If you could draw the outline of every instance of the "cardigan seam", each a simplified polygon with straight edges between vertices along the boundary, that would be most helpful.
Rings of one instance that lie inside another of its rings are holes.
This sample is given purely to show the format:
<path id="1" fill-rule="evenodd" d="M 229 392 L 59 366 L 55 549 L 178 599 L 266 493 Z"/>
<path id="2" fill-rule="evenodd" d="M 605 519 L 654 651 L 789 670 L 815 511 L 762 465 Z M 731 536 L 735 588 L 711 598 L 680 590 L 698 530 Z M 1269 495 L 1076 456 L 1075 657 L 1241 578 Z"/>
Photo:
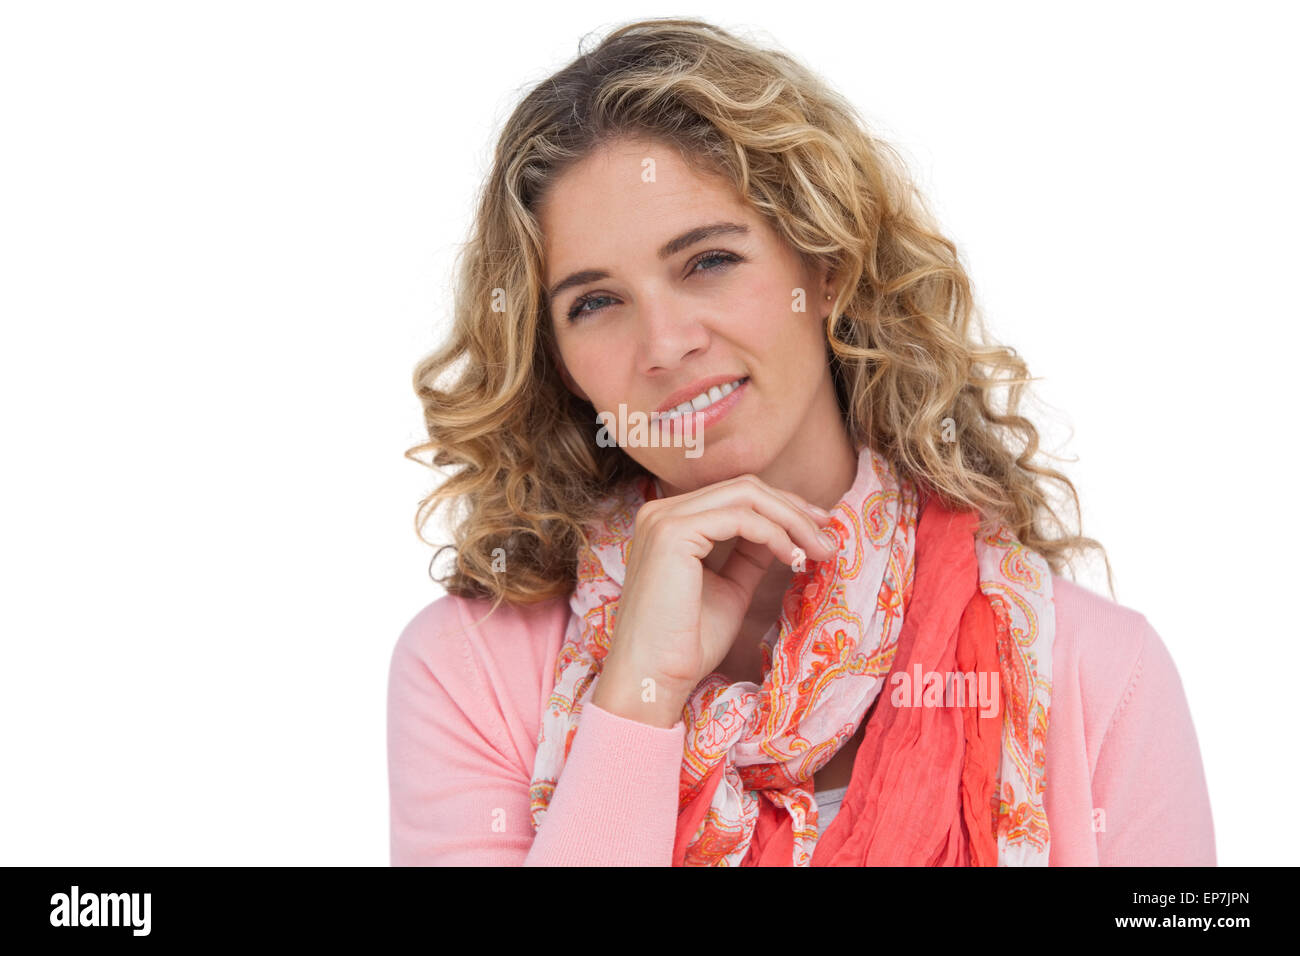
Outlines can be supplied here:
<path id="1" fill-rule="evenodd" d="M 1142 632 L 1142 641 L 1123 695 L 1111 716 L 1097 754 L 1101 754 L 1111 733 L 1126 713 L 1128 705 L 1133 698 L 1143 673 L 1143 667 L 1148 640 L 1149 622 Z"/>
<path id="2" fill-rule="evenodd" d="M 478 699 L 483 702 L 489 699 L 487 682 L 481 680 L 474 664 L 469 645 L 470 641 L 470 626 L 465 616 L 461 599 L 450 597 L 462 626 L 459 633 L 459 639 L 461 656 L 466 672 L 470 677 L 470 682 L 478 692 Z M 500 755 L 504 756 L 511 748 L 502 745 L 502 741 L 497 737 L 495 728 L 487 728 L 479 727 L 480 732 L 487 731 L 491 744 Z"/>

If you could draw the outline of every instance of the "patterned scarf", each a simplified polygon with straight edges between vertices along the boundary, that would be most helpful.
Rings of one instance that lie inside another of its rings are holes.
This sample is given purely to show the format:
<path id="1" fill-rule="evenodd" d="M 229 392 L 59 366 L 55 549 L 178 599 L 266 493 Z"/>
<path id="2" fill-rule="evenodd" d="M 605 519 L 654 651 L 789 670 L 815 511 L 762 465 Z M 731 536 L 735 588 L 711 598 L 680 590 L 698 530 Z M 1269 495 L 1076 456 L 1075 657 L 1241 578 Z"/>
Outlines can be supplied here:
<path id="1" fill-rule="evenodd" d="M 861 449 L 855 483 L 833 510 L 830 527 L 842 542 L 837 556 L 795 572 L 776 627 L 762 640 L 763 683 L 731 682 L 715 671 L 698 683 L 681 714 L 686 728 L 673 865 L 1047 865 L 1050 831 L 1043 806 L 1054 621 L 1050 569 L 1042 557 L 1020 545 L 1005 527 L 981 534 L 976 512 L 953 512 L 909 480 L 898 481 L 887 460 L 868 447 Z M 542 724 L 530 789 L 533 830 L 539 829 L 610 643 L 636 510 L 660 492 L 653 478 L 641 478 L 614 495 L 581 555 L 566 636 L 555 664 L 555 683 Z M 840 811 L 824 834 L 820 832 L 813 776 L 851 738 L 871 711 Z"/>

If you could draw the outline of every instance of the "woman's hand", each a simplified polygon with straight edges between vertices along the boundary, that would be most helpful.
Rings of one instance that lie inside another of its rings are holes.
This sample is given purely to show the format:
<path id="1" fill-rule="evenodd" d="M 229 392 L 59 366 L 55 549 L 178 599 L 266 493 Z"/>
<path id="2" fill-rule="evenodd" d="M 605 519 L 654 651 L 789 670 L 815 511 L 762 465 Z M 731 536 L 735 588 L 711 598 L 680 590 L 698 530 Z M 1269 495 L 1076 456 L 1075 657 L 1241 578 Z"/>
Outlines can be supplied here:
<path id="1" fill-rule="evenodd" d="M 793 565 L 801 548 L 808 560 L 826 560 L 838 551 L 838 542 L 831 532 L 820 531 L 830 517 L 795 493 L 776 489 L 754 476 L 744 475 L 677 496 L 643 503 L 636 516 L 614 632 L 593 700 L 599 706 L 632 718 L 667 726 L 674 724 L 694 687 L 723 661 L 738 635 L 754 593 L 774 558 Z M 717 543 L 736 538 L 736 545 L 717 573 L 703 563 Z M 643 701 L 642 691 L 645 678 L 654 680 L 654 701 Z"/>

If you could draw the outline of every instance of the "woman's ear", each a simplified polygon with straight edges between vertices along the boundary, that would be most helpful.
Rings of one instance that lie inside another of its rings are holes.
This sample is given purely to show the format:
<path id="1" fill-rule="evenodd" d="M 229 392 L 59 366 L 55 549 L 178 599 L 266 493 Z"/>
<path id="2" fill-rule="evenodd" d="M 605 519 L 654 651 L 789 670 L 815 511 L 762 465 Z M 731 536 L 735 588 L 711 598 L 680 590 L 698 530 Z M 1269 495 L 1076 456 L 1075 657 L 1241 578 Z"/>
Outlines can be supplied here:
<path id="1" fill-rule="evenodd" d="M 832 300 L 837 295 L 839 291 L 835 286 L 835 280 L 836 278 L 833 266 L 827 265 L 823 265 L 821 268 L 823 278 L 822 281 L 822 303 L 826 303 L 828 295 Z"/>

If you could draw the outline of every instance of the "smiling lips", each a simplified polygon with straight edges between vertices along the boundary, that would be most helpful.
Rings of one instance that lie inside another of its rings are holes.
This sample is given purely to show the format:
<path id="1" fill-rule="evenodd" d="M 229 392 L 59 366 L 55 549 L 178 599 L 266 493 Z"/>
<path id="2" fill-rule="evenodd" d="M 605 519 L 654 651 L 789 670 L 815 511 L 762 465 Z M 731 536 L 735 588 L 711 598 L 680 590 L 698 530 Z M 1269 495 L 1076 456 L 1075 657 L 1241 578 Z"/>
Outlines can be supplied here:
<path id="1" fill-rule="evenodd" d="M 670 421 L 689 414 L 702 411 L 720 401 L 748 381 L 747 375 L 705 388 L 692 398 L 672 407 L 651 413 L 651 421 Z"/>
<path id="2" fill-rule="evenodd" d="M 726 418 L 748 392 L 749 378 L 745 377 L 711 386 L 691 400 L 673 408 L 654 413 L 651 418 L 651 425 L 674 437 L 694 435 Z"/>

